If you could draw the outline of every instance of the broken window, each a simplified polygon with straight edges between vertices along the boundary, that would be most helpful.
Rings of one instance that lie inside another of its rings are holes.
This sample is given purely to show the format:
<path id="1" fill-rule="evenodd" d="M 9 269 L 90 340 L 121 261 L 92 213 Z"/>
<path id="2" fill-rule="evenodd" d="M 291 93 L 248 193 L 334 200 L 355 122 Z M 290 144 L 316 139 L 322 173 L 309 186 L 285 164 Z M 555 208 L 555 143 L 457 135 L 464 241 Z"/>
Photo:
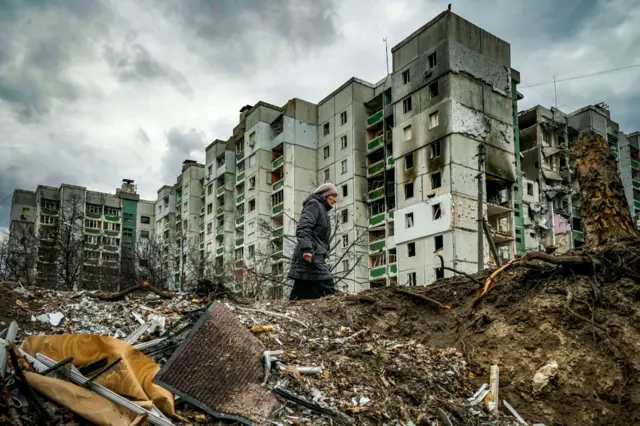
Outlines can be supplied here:
<path id="1" fill-rule="evenodd" d="M 441 235 L 434 237 L 434 241 L 435 251 L 437 251 L 443 249 L 443 236 Z"/>
<path id="2" fill-rule="evenodd" d="M 248 246 L 248 254 L 249 258 L 255 258 L 255 245 L 252 245 Z"/>
<path id="3" fill-rule="evenodd" d="M 211 234 L 212 232 L 212 222 L 209 222 L 207 225 L 207 234 Z"/>
<path id="4" fill-rule="evenodd" d="M 253 176 L 249 178 L 249 189 L 254 189 L 256 186 L 256 178 L 257 177 Z"/>
<path id="5" fill-rule="evenodd" d="M 349 260 L 343 260 L 342 263 L 343 272 L 348 272 L 349 270 Z"/>
<path id="6" fill-rule="evenodd" d="M 439 96 L 439 83 L 436 79 L 436 81 L 432 83 L 428 86 L 429 89 L 430 99 L 433 99 Z"/>
<path id="7" fill-rule="evenodd" d="M 438 281 L 444 279 L 444 269 L 440 267 L 439 268 L 435 268 L 435 272 L 436 280 Z"/>
<path id="8" fill-rule="evenodd" d="M 249 212 L 253 212 L 254 211 L 256 207 L 256 203 L 255 199 L 251 199 L 250 201 L 249 199 Z"/>
<path id="9" fill-rule="evenodd" d="M 405 222 L 406 228 L 409 228 L 413 227 L 414 223 L 414 217 L 413 213 L 409 213 L 405 215 Z"/>
<path id="10" fill-rule="evenodd" d="M 435 220 L 440 219 L 442 215 L 440 203 L 439 203 L 432 205 L 432 216 L 433 220 Z"/>
<path id="11" fill-rule="evenodd" d="M 403 129 L 404 136 L 404 140 L 405 142 L 410 140 L 411 138 L 412 140 L 412 128 L 410 124 Z"/>
<path id="12" fill-rule="evenodd" d="M 346 197 L 348 194 L 348 185 L 344 184 L 346 185 L 342 185 L 342 193 L 343 197 Z"/>
<path id="13" fill-rule="evenodd" d="M 347 111 L 343 111 L 342 113 L 341 111 L 340 117 L 341 125 L 343 125 L 347 123 Z"/>
<path id="14" fill-rule="evenodd" d="M 408 285 L 411 286 L 416 286 L 417 279 L 416 278 L 416 272 L 411 272 L 407 274 L 408 280 Z"/>
<path id="15" fill-rule="evenodd" d="M 341 162 L 341 170 L 342 174 L 348 173 L 347 172 L 347 161 L 346 159 Z"/>
<path id="16" fill-rule="evenodd" d="M 411 153 L 405 156 L 405 170 L 408 170 L 413 168 L 414 164 L 414 155 L 415 154 Z"/>
<path id="17" fill-rule="evenodd" d="M 412 100 L 410 95 L 409 97 L 403 100 L 403 113 L 406 114 L 411 111 L 412 111 Z"/>
<path id="18" fill-rule="evenodd" d="M 413 182 L 408 182 L 410 183 L 405 184 L 404 191 L 405 189 L 405 199 L 408 199 L 413 197 L 414 195 L 414 186 Z"/>
<path id="19" fill-rule="evenodd" d="M 349 243 L 349 238 L 348 234 L 346 234 L 342 236 L 342 244 L 343 248 L 344 248 L 348 247 Z"/>
<path id="20" fill-rule="evenodd" d="M 347 148 L 348 144 L 347 140 L 347 136 L 346 135 L 342 135 L 344 136 L 341 136 L 341 149 L 343 149 Z"/>
<path id="21" fill-rule="evenodd" d="M 225 159 L 224 155 L 222 156 L 217 158 L 217 168 L 220 168 L 224 167 L 225 163 Z"/>
<path id="22" fill-rule="evenodd" d="M 325 123 L 323 127 L 323 132 L 324 136 L 326 136 L 330 134 L 330 128 L 329 123 Z"/>
<path id="23" fill-rule="evenodd" d="M 428 56 L 429 66 L 430 69 L 434 68 L 437 64 L 437 52 L 434 52 Z"/>
<path id="24" fill-rule="evenodd" d="M 149 231 L 147 230 L 141 230 L 140 233 L 140 238 L 144 239 L 148 239 L 150 235 Z"/>
<path id="25" fill-rule="evenodd" d="M 210 202 L 207 206 L 207 214 L 212 214 L 213 208 L 213 204 L 211 203 Z"/>
<path id="26" fill-rule="evenodd" d="M 98 229 L 101 227 L 101 223 L 99 221 L 93 220 L 85 220 L 85 227 L 87 228 L 94 229 Z M 53 219 L 55 218 L 48 216 L 42 216 L 40 221 L 46 224 L 50 224 L 54 223 Z M 51 219 L 52 220 L 47 220 L 47 219 Z"/>
<path id="27" fill-rule="evenodd" d="M 256 140 L 256 134 L 257 133 L 253 132 L 249 135 L 249 143 L 248 143 L 250 148 L 252 148 L 255 146 Z"/>
<path id="28" fill-rule="evenodd" d="M 429 129 L 432 129 L 438 126 L 439 124 L 439 115 L 438 111 L 434 111 L 436 112 L 429 114 Z"/>
<path id="29" fill-rule="evenodd" d="M 330 154 L 330 148 L 329 146 L 325 146 L 323 149 L 323 151 L 324 159 L 325 159 L 329 158 Z"/>
<path id="30" fill-rule="evenodd" d="M 407 70 L 402 73 L 403 84 L 407 84 L 411 81 L 410 76 L 410 70 Z"/>
<path id="31" fill-rule="evenodd" d="M 330 180 L 330 168 L 329 170 L 328 168 L 324 170 L 324 181 L 327 182 Z"/>
<path id="32" fill-rule="evenodd" d="M 148 216 L 141 216 L 141 223 L 144 224 L 150 224 L 150 217 Z"/>
<path id="33" fill-rule="evenodd" d="M 440 188 L 441 186 L 441 172 L 435 172 L 431 174 L 431 188 L 433 189 Z"/>
<path id="34" fill-rule="evenodd" d="M 213 191 L 213 184 L 209 184 L 207 188 L 207 195 L 212 195 Z"/>
<path id="35" fill-rule="evenodd" d="M 102 206 L 96 205 L 87 205 L 87 212 L 93 214 L 97 214 L 101 215 L 102 213 Z M 52 210 L 54 209 L 52 208 L 46 207 L 46 203 L 44 208 L 46 208 Z"/>
<path id="36" fill-rule="evenodd" d="M 441 154 L 441 141 L 437 141 L 432 143 L 429 147 L 429 157 L 430 159 L 434 159 L 440 156 Z"/>
<path id="37" fill-rule="evenodd" d="M 341 212 L 342 216 L 342 223 L 347 223 L 348 221 L 349 216 L 348 215 L 348 208 L 346 208 Z"/>
<path id="38" fill-rule="evenodd" d="M 534 187 L 533 183 L 527 183 L 527 193 L 529 196 L 533 196 L 534 194 Z"/>
<path id="39" fill-rule="evenodd" d="M 98 244 L 98 236 L 94 235 L 85 235 L 85 243 L 88 244 Z"/>
<path id="40" fill-rule="evenodd" d="M 408 252 L 407 253 L 408 257 L 415 257 L 416 255 L 416 249 L 415 242 L 410 242 L 412 243 L 408 243 L 407 248 Z"/>

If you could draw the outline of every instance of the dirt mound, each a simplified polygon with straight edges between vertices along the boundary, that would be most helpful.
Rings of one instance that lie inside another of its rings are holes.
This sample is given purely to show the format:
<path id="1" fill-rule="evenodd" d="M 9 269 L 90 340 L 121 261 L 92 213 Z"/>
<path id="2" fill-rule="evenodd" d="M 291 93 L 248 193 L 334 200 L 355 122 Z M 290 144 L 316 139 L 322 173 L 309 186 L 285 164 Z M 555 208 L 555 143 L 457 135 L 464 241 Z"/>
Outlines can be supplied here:
<path id="1" fill-rule="evenodd" d="M 300 302 L 306 312 L 318 318 L 323 325 L 331 324 L 347 326 L 357 330 L 366 328 L 391 338 L 409 338 L 428 346 L 455 347 L 464 354 L 476 378 L 476 386 L 487 381 L 491 364 L 500 365 L 500 393 L 525 419 L 550 425 L 619 425 L 640 424 L 640 277 L 637 269 L 640 252 L 636 243 L 601 253 L 597 273 L 594 268 L 556 267 L 513 267 L 497 277 L 496 284 L 471 315 L 469 308 L 479 291 L 478 284 L 464 277 L 448 279 L 434 287 L 414 287 L 409 289 L 455 308 L 449 311 L 415 297 L 399 295 L 393 287 L 366 291 L 355 297 L 340 296 L 317 302 Z M 533 393 L 532 380 L 538 369 L 554 359 L 560 367 L 556 377 L 539 392 Z M 622 259 L 628 267 L 615 264 Z"/>

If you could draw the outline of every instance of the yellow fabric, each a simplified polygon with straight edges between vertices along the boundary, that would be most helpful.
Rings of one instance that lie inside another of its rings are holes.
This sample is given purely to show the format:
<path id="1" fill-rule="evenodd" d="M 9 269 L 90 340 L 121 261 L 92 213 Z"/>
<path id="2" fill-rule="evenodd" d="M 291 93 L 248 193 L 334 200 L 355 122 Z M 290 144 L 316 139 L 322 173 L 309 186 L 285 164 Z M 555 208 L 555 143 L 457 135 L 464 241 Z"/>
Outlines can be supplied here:
<path id="1" fill-rule="evenodd" d="M 68 408 L 75 413 L 94 424 L 108 426 L 128 426 L 135 420 L 136 416 L 134 413 L 122 408 L 101 396 L 89 390 L 66 381 L 40 375 L 36 373 L 28 372 L 23 372 L 30 386 L 59 404 Z"/>
<path id="2" fill-rule="evenodd" d="M 31 336 L 24 341 L 22 348 L 25 352 L 35 357 L 38 352 L 58 362 L 68 357 L 72 357 L 74 366 L 83 366 L 104 358 L 110 363 L 122 357 L 119 366 L 99 377 L 96 382 L 121 395 L 136 401 L 152 401 L 161 411 L 170 416 L 181 418 L 175 414 L 173 394 L 151 381 L 161 368 L 151 359 L 123 341 L 105 336 L 89 335 L 51 335 L 49 336 Z"/>

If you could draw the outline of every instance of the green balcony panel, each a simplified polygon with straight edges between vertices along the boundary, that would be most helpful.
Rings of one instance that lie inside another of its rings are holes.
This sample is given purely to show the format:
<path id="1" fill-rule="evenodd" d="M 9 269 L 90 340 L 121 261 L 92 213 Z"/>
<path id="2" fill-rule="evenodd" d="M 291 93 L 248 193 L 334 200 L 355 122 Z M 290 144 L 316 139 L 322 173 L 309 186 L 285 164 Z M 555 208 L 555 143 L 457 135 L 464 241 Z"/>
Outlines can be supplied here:
<path id="1" fill-rule="evenodd" d="M 85 232 L 87 233 L 94 234 L 100 234 L 100 229 L 90 228 L 85 228 Z"/>
<path id="2" fill-rule="evenodd" d="M 224 253 L 224 247 L 220 247 L 216 249 L 216 255 L 218 256 L 222 256 Z"/>
<path id="3" fill-rule="evenodd" d="M 216 229 L 216 235 L 222 235 L 224 232 L 224 228 L 221 226 Z"/>
<path id="4" fill-rule="evenodd" d="M 388 215 L 388 220 L 393 221 L 394 219 L 394 211 L 390 211 L 386 214 Z"/>
<path id="5" fill-rule="evenodd" d="M 273 161 L 272 162 L 272 170 L 274 170 L 278 168 L 282 165 L 283 165 L 284 159 L 284 157 L 282 156 L 277 159 Z"/>
<path id="6" fill-rule="evenodd" d="M 283 227 L 279 227 L 281 228 L 275 229 L 273 232 L 273 236 L 275 237 L 284 235 L 283 234 Z"/>
<path id="7" fill-rule="evenodd" d="M 276 192 L 283 188 L 284 184 L 284 180 L 282 179 L 272 185 L 272 191 L 275 192 Z"/>
<path id="8" fill-rule="evenodd" d="M 370 252 L 375 252 L 386 249 L 385 248 L 385 240 L 381 240 L 377 241 L 370 243 L 369 248 Z"/>
<path id="9" fill-rule="evenodd" d="M 245 198 L 245 195 L 243 194 L 241 194 L 236 197 L 236 204 L 240 204 L 244 202 Z"/>
<path id="10" fill-rule="evenodd" d="M 385 264 L 384 266 L 380 266 L 376 267 L 370 269 L 370 278 L 377 278 L 384 277 L 387 272 L 387 268 Z"/>
<path id="11" fill-rule="evenodd" d="M 216 215 L 219 216 L 224 214 L 224 208 L 225 207 L 222 206 L 218 207 L 216 211 Z"/>
<path id="12" fill-rule="evenodd" d="M 633 188 L 638 189 L 640 189 L 640 180 L 635 180 L 635 178 L 632 182 L 633 184 Z"/>
<path id="13" fill-rule="evenodd" d="M 634 201 L 634 206 L 636 209 L 640 209 L 640 201 Z"/>
<path id="14" fill-rule="evenodd" d="M 236 225 L 240 226 L 241 225 L 244 223 L 244 216 L 241 216 L 236 219 Z"/>
<path id="15" fill-rule="evenodd" d="M 239 162 L 244 159 L 244 151 L 237 151 L 236 154 L 236 162 Z"/>
<path id="16" fill-rule="evenodd" d="M 243 172 L 238 175 L 237 174 L 236 180 L 237 184 L 239 184 L 243 182 L 245 178 L 245 173 Z"/>
<path id="17" fill-rule="evenodd" d="M 200 224 L 202 225 L 199 225 L 199 229 L 201 233 L 202 232 L 204 231 L 204 224 Z"/>
<path id="18" fill-rule="evenodd" d="M 223 195 L 225 191 L 225 187 L 223 186 L 221 186 L 217 188 L 216 191 L 217 196 L 219 196 Z"/>
<path id="19" fill-rule="evenodd" d="M 86 213 L 86 218 L 95 219 L 101 219 L 102 216 L 100 214 L 90 213 Z M 48 209 L 46 212 L 45 210 L 47 209 L 43 209 L 43 213 L 48 214 L 57 214 L 57 212 L 55 213 L 48 213 Z"/>
<path id="20" fill-rule="evenodd" d="M 382 120 L 383 116 L 383 112 L 381 109 L 380 111 L 367 118 L 367 126 L 371 126 L 377 123 Z"/>
<path id="21" fill-rule="evenodd" d="M 375 226 L 384 223 L 385 219 L 385 213 L 381 213 L 371 217 L 369 222 L 370 226 Z"/>
<path id="22" fill-rule="evenodd" d="M 372 152 L 382 147 L 383 145 L 382 134 L 374 139 L 370 140 L 367 145 L 368 152 Z"/>
<path id="23" fill-rule="evenodd" d="M 274 206 L 272 208 L 272 214 L 275 215 L 279 214 L 283 212 L 283 204 L 278 204 L 280 205 Z"/>
<path id="24" fill-rule="evenodd" d="M 376 190 L 372 191 L 368 193 L 368 199 L 370 202 L 373 201 L 383 198 L 385 193 L 384 189 L 383 187 Z"/>
<path id="25" fill-rule="evenodd" d="M 107 221 L 114 222 L 120 222 L 120 219 L 122 218 L 115 216 L 105 216 L 105 218 Z"/>
<path id="26" fill-rule="evenodd" d="M 204 243 L 200 243 L 199 248 L 200 250 L 204 250 L 205 245 Z"/>
<path id="27" fill-rule="evenodd" d="M 394 166 L 394 161 L 393 156 L 392 158 L 391 156 L 387 158 L 387 163 L 388 167 L 393 168 Z"/>
<path id="28" fill-rule="evenodd" d="M 119 236 L 120 234 L 120 232 L 119 231 L 105 230 L 104 233 L 105 235 L 110 236 Z"/>
<path id="29" fill-rule="evenodd" d="M 85 263 L 91 265 L 97 265 L 98 263 L 98 261 L 96 260 L 85 260 Z"/>
<path id="30" fill-rule="evenodd" d="M 397 265 L 398 264 L 394 263 L 389 266 L 389 273 L 392 275 L 397 275 Z"/>
<path id="31" fill-rule="evenodd" d="M 611 153 L 612 154 L 614 158 L 618 159 L 619 155 L 618 155 L 617 151 L 612 150 Z"/>
<path id="32" fill-rule="evenodd" d="M 375 164 L 369 167 L 367 172 L 368 176 L 368 177 L 372 177 L 383 172 L 384 172 L 385 168 L 384 160 L 380 162 Z"/>
<path id="33" fill-rule="evenodd" d="M 104 246 L 103 248 L 108 251 L 118 251 L 118 247 L 112 246 Z"/>
<path id="34" fill-rule="evenodd" d="M 242 238 L 236 239 L 236 243 L 235 241 L 236 247 L 239 247 L 243 245 L 244 243 L 244 239 Z"/>
<path id="35" fill-rule="evenodd" d="M 88 244 L 88 243 L 84 245 L 85 249 L 97 249 L 98 247 L 98 245 L 96 244 Z"/>
<path id="36" fill-rule="evenodd" d="M 636 169 L 640 169 L 640 163 L 638 161 L 632 160 L 631 161 L 632 168 Z"/>

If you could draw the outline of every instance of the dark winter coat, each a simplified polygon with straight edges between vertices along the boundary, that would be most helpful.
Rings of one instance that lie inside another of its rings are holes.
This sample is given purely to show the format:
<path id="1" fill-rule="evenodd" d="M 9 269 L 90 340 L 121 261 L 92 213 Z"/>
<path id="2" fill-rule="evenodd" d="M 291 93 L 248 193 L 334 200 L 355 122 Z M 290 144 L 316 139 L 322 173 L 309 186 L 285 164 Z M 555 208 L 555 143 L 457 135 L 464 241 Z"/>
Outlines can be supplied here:
<path id="1" fill-rule="evenodd" d="M 325 260 L 330 248 L 331 226 L 328 211 L 332 209 L 325 198 L 318 194 L 311 194 L 303 203 L 303 208 L 297 225 L 296 236 L 298 241 L 292 257 L 292 263 L 289 271 L 288 278 L 295 280 L 318 281 L 328 281 L 333 279 L 331 272 Z M 312 263 L 307 262 L 303 256 L 304 253 L 313 253 Z"/>

